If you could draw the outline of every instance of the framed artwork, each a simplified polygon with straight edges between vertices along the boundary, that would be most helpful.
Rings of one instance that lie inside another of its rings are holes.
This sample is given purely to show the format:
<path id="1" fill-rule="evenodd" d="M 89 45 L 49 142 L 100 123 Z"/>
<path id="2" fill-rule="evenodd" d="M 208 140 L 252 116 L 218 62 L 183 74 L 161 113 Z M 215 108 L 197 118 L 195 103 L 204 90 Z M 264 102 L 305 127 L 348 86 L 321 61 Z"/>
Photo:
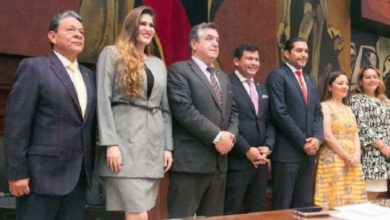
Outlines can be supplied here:
<path id="1" fill-rule="evenodd" d="M 383 36 L 390 37 L 390 0 L 351 0 L 351 10 L 352 28 L 371 33 Z"/>

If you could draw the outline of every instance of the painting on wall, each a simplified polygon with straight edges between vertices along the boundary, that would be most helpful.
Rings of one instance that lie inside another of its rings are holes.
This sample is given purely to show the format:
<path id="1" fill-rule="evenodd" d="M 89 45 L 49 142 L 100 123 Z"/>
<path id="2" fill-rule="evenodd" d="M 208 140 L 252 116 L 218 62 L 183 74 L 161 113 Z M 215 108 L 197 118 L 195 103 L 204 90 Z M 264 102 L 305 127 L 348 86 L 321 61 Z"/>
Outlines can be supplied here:
<path id="1" fill-rule="evenodd" d="M 351 16 L 353 21 L 352 28 L 357 30 L 364 31 L 370 33 L 375 33 L 378 35 L 386 37 L 390 37 L 390 0 L 351 0 Z"/>
<path id="2" fill-rule="evenodd" d="M 125 0 L 121 1 L 91 0 L 81 0 L 80 14 L 84 19 L 84 25 L 87 33 L 86 40 L 86 46 L 80 58 L 83 61 L 89 63 L 95 63 L 98 55 L 105 45 L 114 44 L 121 27 L 121 23 L 124 19 L 128 11 L 135 7 L 143 5 L 149 6 L 154 9 L 156 16 L 156 34 L 152 42 L 157 50 L 153 51 L 169 65 L 174 62 L 179 60 L 188 59 L 190 55 L 188 48 L 188 34 L 192 26 L 199 23 L 209 21 L 209 14 L 212 15 L 218 8 L 218 1 L 202 0 L 197 2 L 185 0 L 165 0 L 163 5 L 160 0 Z"/>
<path id="3" fill-rule="evenodd" d="M 0 0 L 0 44 L 0 53 L 11 55 L 32 56 L 38 56 L 46 54 L 51 51 L 47 38 L 48 22 L 56 13 L 67 10 L 74 10 L 80 14 L 83 18 L 86 40 L 85 49 L 79 58 L 81 62 L 93 64 L 96 62 L 98 55 L 104 46 L 114 43 L 122 22 L 128 11 L 135 7 L 142 5 L 146 5 L 150 6 L 155 10 L 157 19 L 155 44 L 160 57 L 164 59 L 168 65 L 176 60 L 187 59 L 190 55 L 188 48 L 188 33 L 193 25 L 202 22 L 207 22 L 215 13 L 223 0 L 200 0 L 195 2 L 187 0 L 165 0 L 163 5 L 160 0 L 124 0 L 118 1 L 96 0 L 42 0 L 33 4 L 26 0 L 16 0 L 12 1 Z M 28 8 L 22 6 L 28 5 Z"/>
<path id="4" fill-rule="evenodd" d="M 283 62 L 283 50 L 285 41 L 293 37 L 302 37 L 308 41 L 309 51 L 309 61 L 305 69 L 305 71 L 310 73 L 316 81 L 321 81 L 329 73 L 336 70 L 341 70 L 347 73 L 350 73 L 350 68 L 349 53 L 348 48 L 344 45 L 349 45 L 350 33 L 349 4 L 346 0 L 338 1 L 302 0 L 279 0 L 279 5 L 280 17 L 276 33 L 280 50 L 279 53 L 281 62 Z"/>

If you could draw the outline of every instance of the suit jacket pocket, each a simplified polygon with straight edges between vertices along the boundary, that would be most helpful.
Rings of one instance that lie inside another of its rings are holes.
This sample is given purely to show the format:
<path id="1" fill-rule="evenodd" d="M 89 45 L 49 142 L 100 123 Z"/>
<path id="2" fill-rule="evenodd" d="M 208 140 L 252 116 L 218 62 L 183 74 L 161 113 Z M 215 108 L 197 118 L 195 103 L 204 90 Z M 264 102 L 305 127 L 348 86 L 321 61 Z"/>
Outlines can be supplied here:
<path id="1" fill-rule="evenodd" d="M 60 148 L 56 146 L 44 145 L 31 145 L 28 150 L 27 153 L 28 155 L 32 155 L 49 156 L 56 157 L 60 156 L 60 155 L 63 150 Z"/>

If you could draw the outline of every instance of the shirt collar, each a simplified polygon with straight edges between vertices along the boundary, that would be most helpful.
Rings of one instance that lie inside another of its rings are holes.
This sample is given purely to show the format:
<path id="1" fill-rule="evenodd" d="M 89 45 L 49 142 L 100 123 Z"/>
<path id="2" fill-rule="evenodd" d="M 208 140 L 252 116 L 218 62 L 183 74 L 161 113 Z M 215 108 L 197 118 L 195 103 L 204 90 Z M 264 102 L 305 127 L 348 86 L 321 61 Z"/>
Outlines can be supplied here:
<path id="1" fill-rule="evenodd" d="M 53 51 L 54 53 L 58 58 L 65 68 L 69 65 L 72 64 L 73 64 L 78 68 L 79 68 L 78 65 L 77 59 L 72 63 L 71 61 L 62 55 L 58 52 L 54 50 Z"/>
<path id="2" fill-rule="evenodd" d="M 287 62 L 286 61 L 286 65 L 291 69 L 291 71 L 295 74 L 298 69 L 297 69 L 293 66 Z M 302 68 L 300 71 L 302 72 Z"/>
<path id="3" fill-rule="evenodd" d="M 203 72 L 206 72 L 206 70 L 208 66 L 202 61 L 198 58 L 194 56 L 190 57 L 192 58 L 194 62 L 198 65 Z M 212 65 L 210 66 L 214 68 L 214 66 Z"/>
<path id="4" fill-rule="evenodd" d="M 253 78 L 247 79 L 249 78 L 244 77 L 238 70 L 234 70 L 234 72 L 239 79 L 242 83 L 247 82 L 247 80 L 251 80 L 253 83 Z"/>

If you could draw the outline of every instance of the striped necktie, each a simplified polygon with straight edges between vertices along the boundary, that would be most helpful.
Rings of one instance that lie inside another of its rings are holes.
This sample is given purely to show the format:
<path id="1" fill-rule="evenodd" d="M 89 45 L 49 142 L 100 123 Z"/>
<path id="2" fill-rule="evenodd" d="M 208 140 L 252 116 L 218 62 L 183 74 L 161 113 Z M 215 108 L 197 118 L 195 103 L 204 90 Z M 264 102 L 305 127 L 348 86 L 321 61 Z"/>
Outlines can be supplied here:
<path id="1" fill-rule="evenodd" d="M 206 69 L 210 76 L 210 82 L 213 89 L 217 98 L 219 107 L 222 109 L 223 103 L 222 96 L 222 92 L 219 84 L 216 77 L 214 68 L 212 67 L 207 67 L 207 69 Z"/>

